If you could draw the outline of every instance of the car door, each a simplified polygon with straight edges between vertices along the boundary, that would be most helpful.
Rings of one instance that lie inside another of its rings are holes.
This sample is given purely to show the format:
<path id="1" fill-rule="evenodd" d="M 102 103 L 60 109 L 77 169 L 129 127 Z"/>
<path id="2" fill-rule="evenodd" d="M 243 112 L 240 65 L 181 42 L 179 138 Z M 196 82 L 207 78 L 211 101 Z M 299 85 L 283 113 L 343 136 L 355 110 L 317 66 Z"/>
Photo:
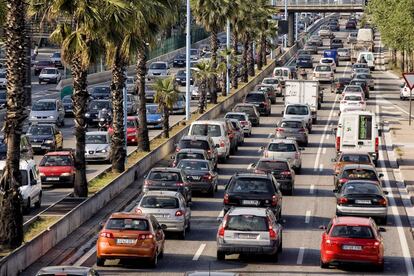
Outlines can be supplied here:
<path id="1" fill-rule="evenodd" d="M 189 225 L 191 216 L 191 210 L 187 203 L 186 202 L 183 196 L 180 193 L 179 197 L 180 209 L 185 210 L 185 224 L 186 226 Z"/>
<path id="2" fill-rule="evenodd" d="M 277 181 L 273 175 L 272 174 L 271 178 L 275 191 L 275 195 L 278 200 L 277 199 L 277 204 L 278 212 L 280 211 L 281 213 L 282 205 L 282 194 L 280 189 L 280 185 Z"/>

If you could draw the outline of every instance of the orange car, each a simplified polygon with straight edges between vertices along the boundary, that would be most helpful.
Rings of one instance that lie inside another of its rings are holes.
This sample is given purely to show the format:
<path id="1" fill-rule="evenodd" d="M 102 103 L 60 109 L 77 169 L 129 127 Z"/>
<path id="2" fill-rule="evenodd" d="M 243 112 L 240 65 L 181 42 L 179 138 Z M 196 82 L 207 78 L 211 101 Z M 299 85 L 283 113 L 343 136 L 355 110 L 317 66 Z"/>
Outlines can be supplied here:
<path id="1" fill-rule="evenodd" d="M 344 165 L 351 164 L 365 164 L 374 165 L 370 155 L 368 153 L 358 152 L 345 151 L 340 153 L 337 158 L 332 159 L 332 162 L 336 162 L 335 163 L 333 167 L 334 175 L 337 175 L 341 170 Z"/>
<path id="2" fill-rule="evenodd" d="M 165 237 L 162 226 L 158 223 L 154 216 L 150 215 L 141 215 L 133 213 L 114 213 L 109 218 L 100 232 L 97 242 L 97 266 L 103 266 L 106 259 L 127 259 L 144 258 L 150 261 L 151 266 L 155 267 L 158 262 L 158 257 L 163 257 Z"/>

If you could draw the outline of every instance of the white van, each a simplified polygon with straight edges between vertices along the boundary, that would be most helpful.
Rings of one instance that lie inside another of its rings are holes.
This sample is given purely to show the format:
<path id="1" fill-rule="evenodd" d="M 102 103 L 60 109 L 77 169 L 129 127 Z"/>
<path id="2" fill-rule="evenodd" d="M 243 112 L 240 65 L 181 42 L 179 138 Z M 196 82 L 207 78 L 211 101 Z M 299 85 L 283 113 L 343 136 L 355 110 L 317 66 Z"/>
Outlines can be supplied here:
<path id="1" fill-rule="evenodd" d="M 213 141 L 217 148 L 218 154 L 219 159 L 224 160 L 229 157 L 230 153 L 230 149 L 231 145 L 230 140 L 228 135 L 229 131 L 225 121 L 220 121 L 207 120 L 203 121 L 197 121 L 192 123 L 190 127 L 188 135 L 193 135 L 210 136 L 213 140 Z"/>
<path id="2" fill-rule="evenodd" d="M 375 60 L 374 56 L 372 52 L 360 52 L 358 56 L 357 63 L 360 63 L 362 58 L 363 57 L 364 57 L 366 61 L 369 68 L 373 71 L 374 71 L 375 67 Z"/>
<path id="3" fill-rule="evenodd" d="M 338 153 L 344 150 L 356 150 L 369 153 L 372 157 L 375 163 L 378 161 L 379 141 L 379 134 L 377 118 L 375 114 L 369 111 L 349 111 L 341 114 L 339 120 L 336 132 L 336 149 Z"/>
<path id="4" fill-rule="evenodd" d="M 284 81 L 289 80 L 297 79 L 296 70 L 292 67 L 276 67 L 273 71 L 273 75 L 271 76 L 279 78 L 281 81 L 282 79 L 282 85 L 284 88 Z"/>

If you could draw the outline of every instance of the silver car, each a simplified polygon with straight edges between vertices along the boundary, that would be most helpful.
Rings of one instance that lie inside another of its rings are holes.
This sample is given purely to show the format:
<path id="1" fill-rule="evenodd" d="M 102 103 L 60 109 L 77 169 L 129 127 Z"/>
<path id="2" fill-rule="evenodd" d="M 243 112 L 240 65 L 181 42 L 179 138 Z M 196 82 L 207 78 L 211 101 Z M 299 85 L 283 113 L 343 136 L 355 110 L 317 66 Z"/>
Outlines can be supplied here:
<path id="1" fill-rule="evenodd" d="M 99 274 L 97 271 L 92 268 L 88 267 L 74 266 L 48 266 L 50 267 L 45 267 L 41 269 L 37 272 L 36 276 L 42 276 L 63 275 L 68 275 L 87 276 L 98 276 Z"/>
<path id="2" fill-rule="evenodd" d="M 338 48 L 337 51 L 338 56 L 338 60 L 350 61 L 351 59 L 351 52 L 349 48 Z"/>
<path id="3" fill-rule="evenodd" d="M 111 140 L 109 135 L 107 131 L 92 131 L 86 133 L 85 144 L 85 159 L 88 161 L 101 161 L 110 162 L 111 150 L 110 144 Z"/>
<path id="4" fill-rule="evenodd" d="M 308 139 L 309 133 L 305 123 L 303 121 L 299 120 L 289 120 L 283 119 L 283 120 L 279 122 L 276 128 L 275 133 L 275 137 L 281 139 L 291 138 L 295 140 L 299 143 L 304 146 L 308 146 Z"/>
<path id="5" fill-rule="evenodd" d="M 295 140 L 289 139 L 273 139 L 266 147 L 262 147 L 263 153 L 263 157 L 268 158 L 279 158 L 288 160 L 292 168 L 298 173 L 301 169 L 302 165 L 302 161 L 301 152 L 302 148 L 300 148 Z"/>
<path id="6" fill-rule="evenodd" d="M 245 253 L 256 254 L 263 254 L 272 255 L 276 262 L 278 259 L 278 255 L 282 250 L 282 226 L 278 223 L 274 214 L 270 209 L 250 207 L 237 207 L 229 210 L 224 217 L 222 222 L 219 227 L 217 235 L 217 260 L 224 260 L 226 255 Z"/>
<path id="7" fill-rule="evenodd" d="M 180 237 L 184 239 L 186 235 L 186 232 L 190 230 L 190 224 L 191 212 L 190 207 L 188 207 L 184 198 L 179 192 L 173 191 L 147 191 L 142 197 L 135 209 L 135 212 L 141 214 L 150 214 L 154 216 L 161 225 L 165 224 L 166 228 L 165 231 L 176 232 L 180 233 Z"/>
<path id="8" fill-rule="evenodd" d="M 65 111 L 61 101 L 56 99 L 42 99 L 35 102 L 32 106 L 29 118 L 30 123 L 51 123 L 55 124 L 59 126 L 64 126 Z"/>
<path id="9" fill-rule="evenodd" d="M 169 71 L 169 66 L 167 62 L 154 62 L 150 64 L 147 75 L 147 79 L 150 80 L 159 77 L 165 77 L 168 75 Z"/>
<path id="10" fill-rule="evenodd" d="M 249 121 L 249 117 L 246 113 L 242 112 L 228 112 L 224 117 L 224 118 L 233 119 L 237 119 L 240 123 L 241 127 L 242 126 L 245 136 L 250 136 L 252 132 L 252 124 L 250 120 Z"/>

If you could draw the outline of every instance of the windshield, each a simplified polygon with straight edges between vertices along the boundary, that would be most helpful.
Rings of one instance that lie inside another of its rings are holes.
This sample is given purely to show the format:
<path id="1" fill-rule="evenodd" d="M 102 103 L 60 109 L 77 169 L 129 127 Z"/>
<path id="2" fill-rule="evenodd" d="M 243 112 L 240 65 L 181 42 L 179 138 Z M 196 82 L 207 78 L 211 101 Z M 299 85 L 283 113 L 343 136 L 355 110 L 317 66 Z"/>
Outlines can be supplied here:
<path id="1" fill-rule="evenodd" d="M 63 103 L 72 103 L 72 100 L 70 96 L 68 97 L 65 96 L 62 100 Z"/>
<path id="2" fill-rule="evenodd" d="M 43 69 L 42 72 L 42 74 L 56 74 L 57 72 L 57 70 L 55 69 Z"/>
<path id="3" fill-rule="evenodd" d="M 302 122 L 292 121 L 283 121 L 280 125 L 281 128 L 302 128 Z"/>
<path id="4" fill-rule="evenodd" d="M 307 55 L 302 55 L 298 57 L 298 59 L 303 60 L 311 60 L 311 56 Z"/>
<path id="5" fill-rule="evenodd" d="M 32 110 L 35 111 L 54 111 L 56 108 L 55 102 L 53 101 L 39 101 L 35 103 L 34 103 L 32 107 Z"/>
<path id="6" fill-rule="evenodd" d="M 87 134 L 86 137 L 86 144 L 108 144 L 106 135 L 102 135 L 98 134 L 99 135 L 91 134 Z"/>
<path id="7" fill-rule="evenodd" d="M 173 181 L 178 182 L 176 181 L 181 181 L 181 177 L 179 173 L 175 172 L 167 172 L 159 171 L 155 171 L 150 173 L 148 178 L 149 180 L 168 181 Z"/>
<path id="8" fill-rule="evenodd" d="M 135 122 L 135 120 L 127 120 L 127 127 L 130 128 L 135 128 L 136 127 Z"/>
<path id="9" fill-rule="evenodd" d="M 55 166 L 72 166 L 72 160 L 70 156 L 66 155 L 47 155 L 41 160 L 40 165 L 41 166 L 46 166 L 44 167 Z"/>
<path id="10" fill-rule="evenodd" d="M 191 49 L 190 52 L 191 55 L 198 55 L 198 50 L 196 49 Z"/>
<path id="11" fill-rule="evenodd" d="M 277 79 L 264 79 L 262 82 L 262 83 L 267 84 L 278 84 L 279 82 L 279 80 Z"/>
<path id="12" fill-rule="evenodd" d="M 321 63 L 327 63 L 328 64 L 333 63 L 333 60 L 331 59 L 323 59 L 322 58 Z"/>
<path id="13" fill-rule="evenodd" d="M 181 160 L 177 166 L 179 168 L 186 170 L 194 170 L 209 171 L 209 167 L 207 162 L 197 161 L 185 160 Z"/>
<path id="14" fill-rule="evenodd" d="M 149 225 L 147 220 L 143 219 L 120 218 L 119 218 L 113 218 L 109 219 L 105 227 L 105 229 L 112 230 L 129 230 L 148 231 L 149 229 Z"/>
<path id="15" fill-rule="evenodd" d="M 286 114 L 289 115 L 308 115 L 309 113 L 309 111 L 307 107 L 305 106 L 288 106 L 286 110 Z"/>
<path id="16" fill-rule="evenodd" d="M 52 135 L 52 127 L 48 126 L 36 125 L 34 125 L 30 127 L 28 131 L 28 134 L 35 135 Z"/>
<path id="17" fill-rule="evenodd" d="M 274 70 L 274 76 L 281 76 L 288 77 L 288 70 L 279 69 L 275 69 L 277 70 Z"/>
<path id="18" fill-rule="evenodd" d="M 222 136 L 220 125 L 210 124 L 194 124 L 191 129 L 191 135 L 198 135 L 205 136 L 218 137 Z"/>
<path id="19" fill-rule="evenodd" d="M 251 107 L 243 106 L 236 106 L 234 109 L 234 111 L 239 112 L 243 112 L 249 114 L 250 116 L 255 115 L 254 109 L 251 105 Z"/>
<path id="20" fill-rule="evenodd" d="M 167 65 L 164 63 L 152 63 L 149 68 L 150 69 L 157 69 L 155 70 L 159 69 L 161 70 L 163 69 L 167 69 Z"/>
<path id="21" fill-rule="evenodd" d="M 156 105 L 149 105 L 145 107 L 147 108 L 146 109 L 147 113 L 152 114 L 161 113 L 158 110 L 158 106 Z"/>
<path id="22" fill-rule="evenodd" d="M 380 187 L 376 184 L 366 183 L 348 183 L 350 184 L 345 184 L 342 189 L 342 193 L 350 195 L 351 194 L 371 194 L 380 195 L 381 193 Z"/>
<path id="23" fill-rule="evenodd" d="M 257 178 L 238 178 L 229 189 L 230 192 L 240 193 L 247 194 L 270 194 L 274 192 L 272 188 L 272 185 L 269 179 Z"/>
<path id="24" fill-rule="evenodd" d="M 247 95 L 245 101 L 248 102 L 263 102 L 265 101 L 265 97 L 264 94 L 258 93 L 252 93 Z"/>
<path id="25" fill-rule="evenodd" d="M 177 209 L 179 208 L 179 204 L 178 199 L 174 197 L 160 196 L 145 196 L 142 200 L 140 206 L 140 207 L 147 208 L 153 208 L 172 209 Z"/>
<path id="26" fill-rule="evenodd" d="M 92 92 L 92 94 L 110 94 L 110 88 L 108 87 L 95 87 Z"/>
<path id="27" fill-rule="evenodd" d="M 268 151 L 281 152 L 296 152 L 296 147 L 294 144 L 276 143 L 270 143 L 268 147 Z"/>
<path id="28" fill-rule="evenodd" d="M 42 62 L 41 60 L 37 62 L 37 65 L 44 66 L 52 65 L 52 62 L 51 61 L 47 61 L 43 60 Z"/>
<path id="29" fill-rule="evenodd" d="M 267 218 L 265 217 L 249 215 L 241 215 L 233 216 L 233 215 L 228 218 L 226 225 L 226 229 L 228 230 L 243 231 L 260 231 L 264 232 L 268 231 L 268 229 Z"/>
<path id="30" fill-rule="evenodd" d="M 106 109 L 110 109 L 110 102 L 108 101 L 92 101 L 89 105 L 89 110 L 101 110 L 105 108 Z"/>
<path id="31" fill-rule="evenodd" d="M 257 169 L 262 170 L 289 170 L 287 162 L 277 161 L 259 161 L 256 167 Z"/>
<path id="32" fill-rule="evenodd" d="M 374 236 L 372 230 L 369 226 L 356 226 L 336 225 L 338 226 L 334 226 L 331 232 L 330 236 L 332 237 L 351 238 L 370 239 L 374 238 Z"/>
<path id="33" fill-rule="evenodd" d="M 372 180 L 377 181 L 378 180 L 375 172 L 371 170 L 357 169 L 348 169 L 343 172 L 343 178 L 352 179 L 361 179 Z"/>
<path id="34" fill-rule="evenodd" d="M 346 86 L 345 89 L 346 92 L 361 92 L 362 90 L 363 89 L 359 86 Z"/>
<path id="35" fill-rule="evenodd" d="M 207 141 L 199 140 L 180 140 L 178 146 L 180 149 L 191 148 L 201 149 L 205 150 L 209 150 L 209 144 Z"/>
<path id="36" fill-rule="evenodd" d="M 371 162 L 369 156 L 365 155 L 353 154 L 343 154 L 340 160 L 342 162 L 359 163 L 369 163 Z"/>
<path id="37" fill-rule="evenodd" d="M 60 58 L 61 56 L 61 54 L 59 53 L 53 53 L 52 58 Z"/>
<path id="38" fill-rule="evenodd" d="M 134 84 L 134 79 L 132 78 L 127 78 L 126 81 L 127 84 Z"/>

